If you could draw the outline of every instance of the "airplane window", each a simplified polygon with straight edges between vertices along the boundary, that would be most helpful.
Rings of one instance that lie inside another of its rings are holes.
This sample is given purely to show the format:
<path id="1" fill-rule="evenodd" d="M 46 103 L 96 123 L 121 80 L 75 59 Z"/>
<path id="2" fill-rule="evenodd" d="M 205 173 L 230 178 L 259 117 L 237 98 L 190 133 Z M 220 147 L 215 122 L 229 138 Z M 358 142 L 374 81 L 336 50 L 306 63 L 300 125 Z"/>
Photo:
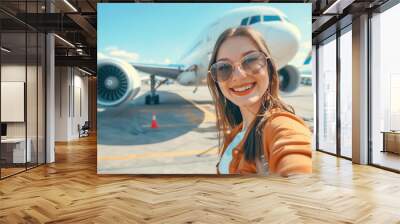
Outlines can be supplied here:
<path id="1" fill-rule="evenodd" d="M 279 16 L 275 15 L 265 15 L 263 18 L 264 22 L 277 21 L 281 21 L 281 18 Z"/>
<path id="2" fill-rule="evenodd" d="M 245 18 L 241 21 L 241 25 L 245 26 L 246 24 L 247 26 L 248 20 L 250 18 L 247 17 Z"/>
<path id="3" fill-rule="evenodd" d="M 254 24 L 260 22 L 261 19 L 260 16 L 252 16 L 250 21 L 249 25 Z"/>

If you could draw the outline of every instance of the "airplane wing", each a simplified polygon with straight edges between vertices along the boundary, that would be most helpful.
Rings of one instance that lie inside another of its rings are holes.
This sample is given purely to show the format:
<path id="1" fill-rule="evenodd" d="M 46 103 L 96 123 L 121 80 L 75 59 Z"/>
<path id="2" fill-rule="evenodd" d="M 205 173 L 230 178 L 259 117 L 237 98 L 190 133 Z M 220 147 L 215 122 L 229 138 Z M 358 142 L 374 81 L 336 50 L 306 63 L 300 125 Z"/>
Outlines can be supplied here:
<path id="1" fill-rule="evenodd" d="M 130 63 L 133 67 L 139 71 L 153 75 L 176 80 L 179 75 L 180 74 L 186 70 L 184 65 L 172 64 L 166 65 L 146 64 L 134 63 Z"/>

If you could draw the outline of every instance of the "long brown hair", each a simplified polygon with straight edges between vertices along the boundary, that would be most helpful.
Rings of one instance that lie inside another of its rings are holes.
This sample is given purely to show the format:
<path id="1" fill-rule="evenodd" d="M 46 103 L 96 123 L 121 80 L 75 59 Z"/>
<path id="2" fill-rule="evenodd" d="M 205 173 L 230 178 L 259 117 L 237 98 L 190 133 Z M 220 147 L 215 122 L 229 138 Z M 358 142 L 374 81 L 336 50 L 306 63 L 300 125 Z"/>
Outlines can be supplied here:
<path id="1" fill-rule="evenodd" d="M 244 151 L 245 159 L 249 161 L 254 161 L 260 154 L 263 148 L 262 139 L 262 128 L 268 117 L 268 113 L 273 109 L 279 109 L 294 113 L 293 108 L 282 101 L 279 96 L 279 79 L 277 71 L 269 50 L 261 34 L 254 29 L 246 26 L 240 26 L 240 27 L 228 29 L 221 34 L 216 42 L 210 61 L 208 68 L 208 72 L 215 62 L 219 49 L 223 42 L 232 37 L 239 36 L 243 36 L 249 38 L 259 49 L 263 53 L 267 56 L 267 73 L 269 76 L 269 85 L 266 91 L 261 98 L 261 105 L 256 117 L 250 125 L 244 145 Z M 219 149 L 221 154 L 222 147 L 220 147 L 226 143 L 230 131 L 239 125 L 243 120 L 239 107 L 226 98 L 221 91 L 219 85 L 214 81 L 209 71 L 207 78 L 208 86 L 214 101 L 217 119 L 217 123 L 219 143 Z"/>

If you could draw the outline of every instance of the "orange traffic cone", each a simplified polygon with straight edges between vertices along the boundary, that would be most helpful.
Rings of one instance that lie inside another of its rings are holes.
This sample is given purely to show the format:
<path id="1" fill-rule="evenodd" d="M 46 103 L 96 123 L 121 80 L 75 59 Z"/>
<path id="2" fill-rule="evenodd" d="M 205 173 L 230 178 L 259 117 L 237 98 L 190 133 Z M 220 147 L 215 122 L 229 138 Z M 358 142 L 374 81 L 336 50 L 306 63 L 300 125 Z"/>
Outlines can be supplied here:
<path id="1" fill-rule="evenodd" d="M 159 127 L 156 120 L 156 116 L 154 112 L 153 111 L 152 117 L 151 128 L 156 129 L 154 128 L 159 128 Z"/>

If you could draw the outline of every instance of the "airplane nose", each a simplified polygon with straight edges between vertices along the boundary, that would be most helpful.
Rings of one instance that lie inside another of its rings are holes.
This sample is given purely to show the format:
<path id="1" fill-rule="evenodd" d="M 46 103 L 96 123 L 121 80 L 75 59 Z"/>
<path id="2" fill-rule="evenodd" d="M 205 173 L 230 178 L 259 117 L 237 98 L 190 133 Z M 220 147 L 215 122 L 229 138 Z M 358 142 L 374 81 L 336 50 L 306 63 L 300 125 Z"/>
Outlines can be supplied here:
<path id="1" fill-rule="evenodd" d="M 266 41 L 268 47 L 275 62 L 278 66 L 280 68 L 285 65 L 292 60 L 298 51 L 300 46 L 300 39 L 301 35 L 299 29 L 295 25 L 285 22 L 286 23 L 264 24 L 259 24 L 263 26 L 259 29 L 263 35 Z"/>

